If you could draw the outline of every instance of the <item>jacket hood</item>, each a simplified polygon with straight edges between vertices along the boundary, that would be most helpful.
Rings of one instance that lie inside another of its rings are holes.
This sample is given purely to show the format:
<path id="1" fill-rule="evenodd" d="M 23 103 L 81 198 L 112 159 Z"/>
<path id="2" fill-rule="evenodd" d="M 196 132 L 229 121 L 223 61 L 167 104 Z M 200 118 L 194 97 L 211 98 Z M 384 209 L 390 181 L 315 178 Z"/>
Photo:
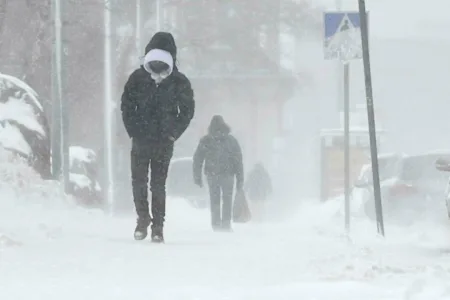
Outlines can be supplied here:
<path id="1" fill-rule="evenodd" d="M 177 48 L 174 38 L 172 34 L 168 32 L 157 32 L 151 39 L 150 41 L 145 48 L 145 55 L 147 55 L 150 51 L 154 49 L 158 49 L 163 50 L 168 52 L 172 55 L 174 62 L 176 62 Z"/>
<path id="2" fill-rule="evenodd" d="M 215 115 L 212 119 L 209 126 L 208 130 L 208 134 L 213 136 L 228 135 L 231 131 L 230 127 L 226 123 L 223 118 L 223 117 L 219 115 Z"/>
<path id="3" fill-rule="evenodd" d="M 151 74 L 153 79 L 156 81 L 162 80 L 163 79 L 171 74 L 174 68 L 173 64 L 174 62 L 172 57 L 170 53 L 166 51 L 158 49 L 154 49 L 149 52 L 148 52 L 144 58 L 144 61 L 143 66 L 146 71 Z M 154 61 L 158 61 L 163 62 L 168 66 L 168 69 L 163 73 L 154 73 L 150 67 L 150 63 Z"/>

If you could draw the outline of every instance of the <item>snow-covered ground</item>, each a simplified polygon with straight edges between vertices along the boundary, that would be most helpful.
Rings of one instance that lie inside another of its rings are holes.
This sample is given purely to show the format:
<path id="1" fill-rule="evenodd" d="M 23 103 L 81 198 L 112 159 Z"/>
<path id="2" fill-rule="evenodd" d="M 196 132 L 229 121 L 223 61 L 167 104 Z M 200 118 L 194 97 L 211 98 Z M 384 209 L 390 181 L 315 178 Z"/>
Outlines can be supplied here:
<path id="1" fill-rule="evenodd" d="M 355 203 L 350 238 L 344 234 L 342 209 L 336 201 L 321 205 L 315 201 L 305 201 L 296 213 L 282 222 L 255 223 L 236 225 L 234 233 L 213 233 L 209 227 L 209 216 L 206 210 L 194 210 L 184 200 L 169 199 L 165 245 L 155 245 L 147 241 L 135 242 L 131 236 L 135 223 L 134 216 L 112 217 L 99 211 L 76 208 L 68 198 L 61 196 L 60 187 L 33 177 L 30 169 L 21 163 L 11 162 L 20 168 L 12 169 L 9 165 L 0 166 L 0 173 L 4 183 L 0 187 L 0 299 L 16 300 L 25 299 L 78 299 L 190 299 L 194 300 L 213 299 L 245 300 L 252 299 L 318 299 L 322 300 L 349 299 L 394 299 L 427 300 L 450 299 L 450 225 L 444 214 L 420 220 L 411 227 L 386 226 L 387 238 L 377 237 L 375 225 L 360 216 Z"/>
<path id="2" fill-rule="evenodd" d="M 450 223 L 443 208 L 442 213 L 433 213 L 409 226 L 403 226 L 387 222 L 385 240 L 376 235 L 376 226 L 361 215 L 353 203 L 354 212 L 350 236 L 345 236 L 343 210 L 337 201 L 321 205 L 315 200 L 307 201 L 282 222 L 254 223 L 235 226 L 235 232 L 230 234 L 210 232 L 208 211 L 192 209 L 184 200 L 168 199 L 165 245 L 153 245 L 149 241 L 137 242 L 131 238 L 135 223 L 134 216 L 111 217 L 97 210 L 86 210 L 75 206 L 70 198 L 63 196 L 59 184 L 41 181 L 25 164 L 12 160 L 0 165 L 0 299 L 15 300 L 27 299 L 102 300 L 124 299 L 257 300 L 273 299 L 294 300 L 369 300 L 431 300 L 450 299 Z M 411 39 L 409 51 L 391 51 L 389 47 L 374 42 L 374 79 L 391 76 L 397 70 L 412 74 L 402 85 L 392 79 L 392 85 L 378 83 L 388 93 L 403 95 L 410 109 L 415 110 L 409 93 L 414 95 L 418 92 L 405 87 L 417 86 L 421 78 L 435 77 L 445 81 L 447 68 L 437 69 L 438 64 L 444 66 L 448 23 L 448 1 L 372 0 L 368 1 L 371 37 L 396 40 L 400 38 Z M 326 79 L 326 69 L 321 70 L 317 60 L 322 60 L 321 48 L 312 48 L 311 53 L 307 53 L 309 66 Z M 429 81 L 423 80 L 427 94 L 434 93 L 434 98 L 447 94 L 443 83 L 437 88 Z M 426 44 L 435 55 L 418 55 L 415 49 Z M 356 9 L 356 1 L 344 0 L 342 9 Z M 429 39 L 440 40 L 440 46 L 434 48 Z M 327 4 L 333 10 L 334 0 L 317 1 Z M 406 56 L 404 64 L 393 64 L 402 58 Z M 391 62 L 383 64 L 379 62 L 389 58 Z"/>

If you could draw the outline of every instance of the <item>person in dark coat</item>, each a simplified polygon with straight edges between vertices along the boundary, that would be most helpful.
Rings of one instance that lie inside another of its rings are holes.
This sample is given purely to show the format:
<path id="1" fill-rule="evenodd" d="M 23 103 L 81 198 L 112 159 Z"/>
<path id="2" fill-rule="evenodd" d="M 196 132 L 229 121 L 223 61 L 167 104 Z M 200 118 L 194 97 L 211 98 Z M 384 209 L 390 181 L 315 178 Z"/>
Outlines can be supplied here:
<path id="1" fill-rule="evenodd" d="M 213 230 L 231 230 L 231 226 L 233 195 L 234 184 L 236 179 L 236 187 L 237 191 L 242 191 L 243 187 L 243 161 L 241 148 L 236 138 L 230 134 L 230 128 L 225 122 L 222 116 L 217 115 L 212 118 L 208 131 L 208 134 L 201 139 L 193 157 L 193 174 L 195 183 L 201 187 L 203 186 L 202 179 L 202 168 L 206 176 L 209 188 L 210 198 L 211 219 Z"/>
<path id="2" fill-rule="evenodd" d="M 121 101 L 122 118 L 127 132 L 132 141 L 131 160 L 132 184 L 134 201 L 138 218 L 134 236 L 136 240 L 146 239 L 148 227 L 152 223 L 151 232 L 152 242 L 164 242 L 163 225 L 165 219 L 166 189 L 166 182 L 170 161 L 173 154 L 174 142 L 180 138 L 189 125 L 194 115 L 195 105 L 193 92 L 190 82 L 186 76 L 177 69 L 176 62 L 177 48 L 173 36 L 166 32 L 157 32 L 145 48 L 145 58 L 142 66 L 131 74 L 125 86 Z M 151 170 L 150 188 L 152 196 L 151 216 L 149 212 L 148 193 L 148 180 L 149 166 Z"/>

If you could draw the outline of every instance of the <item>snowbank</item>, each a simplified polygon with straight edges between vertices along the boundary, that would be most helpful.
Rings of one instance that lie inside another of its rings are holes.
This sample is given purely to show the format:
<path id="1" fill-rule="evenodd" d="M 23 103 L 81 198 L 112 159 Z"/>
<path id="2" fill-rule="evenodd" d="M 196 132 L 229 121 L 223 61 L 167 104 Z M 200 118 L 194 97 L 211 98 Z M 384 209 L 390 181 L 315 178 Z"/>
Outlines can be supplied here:
<path id="1" fill-rule="evenodd" d="M 2 272 L 0 272 L 0 299 L 90 299 L 94 296 L 98 299 L 223 299 L 314 299 L 414 299 L 419 300 L 448 299 L 449 266 L 450 262 L 443 250 L 448 249 L 448 234 L 439 223 L 431 220 L 405 229 L 388 224 L 386 239 L 377 238 L 375 223 L 352 215 L 350 237 L 345 236 L 343 210 L 338 201 L 321 204 L 314 200 L 304 203 L 292 219 L 283 222 L 237 225 L 233 234 L 213 233 L 210 227 L 210 216 L 207 211 L 194 209 L 182 199 L 169 199 L 167 208 L 166 245 L 152 245 L 148 241 L 136 242 L 132 236 L 135 223 L 135 217 L 111 218 L 93 210 L 84 210 L 71 205 L 69 198 L 58 195 L 60 187 L 51 185 L 42 186 L 43 196 L 35 193 L 31 176 L 33 172 L 24 162 L 14 161 L 9 165 L 0 165 L 1 172 L 9 174 L 13 188 L 18 188 L 14 178 L 24 178 L 26 190 L 22 184 L 19 195 L 6 195 L 9 185 L 5 184 L 0 189 L 0 240 L 4 241 L 0 248 Z M 35 184 L 45 184 L 37 178 Z M 11 171 L 13 164 L 19 171 Z"/>
<path id="2" fill-rule="evenodd" d="M 0 148 L 0 250 L 14 246 L 34 247 L 35 243 L 48 243 L 52 241 L 69 240 L 82 232 L 85 237 L 89 235 L 97 236 L 101 239 L 107 239 L 111 234 L 111 230 L 119 229 L 123 232 L 124 240 L 132 239 L 132 231 L 135 225 L 135 216 L 122 220 L 118 218 L 110 218 L 100 209 L 87 209 L 80 206 L 80 199 L 75 196 L 64 194 L 62 183 L 57 181 L 44 180 L 27 164 L 26 160 L 10 152 Z M 200 222 L 209 225 L 207 215 L 203 214 L 189 206 L 183 199 L 173 199 L 168 199 L 168 211 L 167 218 L 171 224 L 168 225 L 169 231 L 174 221 L 184 223 L 196 224 Z M 74 175 L 79 179 L 83 176 Z M 206 222 L 201 217 L 206 217 Z"/>
<path id="3" fill-rule="evenodd" d="M 49 178 L 51 173 L 50 166 L 50 132 L 44 112 L 43 107 L 39 100 L 36 92 L 24 82 L 14 77 L 0 73 L 0 147 L 7 149 L 22 156 L 27 159 L 32 167 L 45 178 Z"/>
<path id="4" fill-rule="evenodd" d="M 38 204 L 43 204 L 47 203 L 51 205 L 59 203 L 65 199 L 67 200 L 71 198 L 64 194 L 61 184 L 56 181 L 42 179 L 40 175 L 32 168 L 27 163 L 25 159 L 9 151 L 0 148 L 0 203 L 3 205 L 10 202 L 29 203 L 34 204 L 36 199 L 40 199 Z"/>
<path id="5" fill-rule="evenodd" d="M 86 228 L 99 228 L 105 221 L 105 216 L 103 211 L 96 209 L 86 209 L 80 206 L 80 199 L 72 195 L 65 195 L 62 182 L 51 180 L 45 180 L 27 163 L 26 159 L 0 148 L 0 250 L 21 246 L 26 247 L 32 247 L 36 241 L 47 243 L 62 238 L 83 224 L 88 224 Z"/>
<path id="6" fill-rule="evenodd" d="M 48 209 L 57 209 L 70 207 L 74 207 L 74 203 L 73 198 L 65 195 L 59 182 L 44 180 L 41 177 L 32 167 L 30 167 L 25 159 L 7 150 L 0 148 L 0 210 L 1 214 L 0 221 L 0 248 L 7 246 L 17 246 L 24 242 L 23 237 L 16 234 L 22 230 L 27 231 L 32 227 L 37 228 L 31 224 L 46 222 L 46 217 L 41 218 L 39 214 Z"/>

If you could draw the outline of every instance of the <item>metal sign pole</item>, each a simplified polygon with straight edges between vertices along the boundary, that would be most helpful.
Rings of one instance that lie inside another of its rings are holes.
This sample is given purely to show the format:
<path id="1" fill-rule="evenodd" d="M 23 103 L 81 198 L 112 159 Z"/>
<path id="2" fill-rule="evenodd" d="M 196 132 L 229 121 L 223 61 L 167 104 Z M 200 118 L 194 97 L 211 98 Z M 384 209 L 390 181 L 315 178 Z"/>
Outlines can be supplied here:
<path id="1" fill-rule="evenodd" d="M 63 188 L 65 193 L 68 193 L 70 188 L 70 158 L 68 136 L 69 118 L 68 113 L 67 104 L 64 98 L 64 72 L 63 59 L 64 55 L 62 33 L 62 19 L 63 1 L 54 0 L 52 10 L 54 19 L 55 41 L 53 49 L 52 84 L 52 92 L 53 96 L 52 109 L 52 114 L 53 118 L 52 123 L 52 138 L 54 139 L 52 142 L 52 169 L 54 178 L 57 180 L 61 179 L 61 175 L 63 175 Z"/>
<path id="2" fill-rule="evenodd" d="M 114 118 L 112 87 L 112 65 L 111 46 L 112 42 L 111 17 L 111 5 L 110 0 L 105 0 L 104 17 L 104 93 L 104 127 L 105 135 L 104 152 L 106 175 L 106 196 L 108 205 L 109 213 L 113 215 L 114 209 L 114 199 L 113 154 L 113 144 L 112 140 L 113 130 L 113 118 Z"/>
<path id="3" fill-rule="evenodd" d="M 62 166 L 64 182 L 64 190 L 67 195 L 70 189 L 70 154 L 69 131 L 69 113 L 67 100 L 65 98 L 65 81 L 66 77 L 65 70 L 65 64 L 66 64 L 64 59 L 65 55 L 63 37 L 62 15 L 64 9 L 64 5 L 65 1 L 58 1 L 57 16 L 58 23 L 60 28 L 57 43 L 59 57 L 57 67 L 58 65 L 58 75 L 60 100 L 61 128 L 62 161 Z"/>
<path id="4" fill-rule="evenodd" d="M 53 34 L 54 41 L 52 49 L 52 122 L 52 138 L 51 142 L 52 148 L 52 174 L 54 180 L 61 180 L 62 154 L 61 135 L 62 129 L 61 127 L 60 92 L 58 68 L 59 61 L 58 60 L 60 56 L 57 52 L 61 52 L 60 46 L 61 32 L 60 14 L 59 10 L 60 6 L 60 0 L 53 0 L 51 10 L 54 23 Z"/>
<path id="5" fill-rule="evenodd" d="M 343 64 L 343 106 L 339 106 L 342 108 L 344 116 L 344 190 L 345 212 L 345 227 L 347 232 L 351 231 L 350 230 L 350 92 L 350 75 L 349 63 L 348 61 Z M 342 11 L 342 0 L 336 0 L 336 6 L 338 11 Z M 342 65 L 340 63 L 339 70 L 340 70 Z M 341 83 L 342 81 L 338 81 Z"/>
<path id="6" fill-rule="evenodd" d="M 338 59 L 347 63 L 344 67 L 344 113 L 345 163 L 345 198 L 346 222 L 347 228 L 349 228 L 350 208 L 350 196 L 351 192 L 350 185 L 350 153 L 349 149 L 350 133 L 349 117 L 350 113 L 349 96 L 349 78 L 350 72 L 348 64 L 349 60 L 363 58 L 366 87 L 367 109 L 369 125 L 369 129 L 374 183 L 374 195 L 377 214 L 377 226 L 380 233 L 384 236 L 384 229 L 381 200 L 380 184 L 379 180 L 376 135 L 374 115 L 372 89 L 369 54 L 368 27 L 367 15 L 365 9 L 365 4 L 364 0 L 359 0 L 359 12 L 345 12 L 341 11 L 331 12 L 325 12 L 324 17 L 324 53 L 325 59 Z M 355 31 L 355 29 L 361 29 L 361 39 L 352 37 L 354 35 L 346 35 L 347 32 Z M 358 42 L 362 42 L 362 47 L 357 46 Z M 353 47 L 348 47 L 349 39 Z M 336 5 L 340 5 L 339 1 Z"/>
<path id="7" fill-rule="evenodd" d="M 350 100 L 349 93 L 350 89 L 349 66 L 348 62 L 344 64 L 344 138 L 345 142 L 344 157 L 344 174 L 345 196 L 345 227 L 348 233 L 350 228 Z"/>
<path id="8" fill-rule="evenodd" d="M 375 206 L 377 219 L 377 228 L 379 233 L 383 236 L 385 235 L 382 207 L 380 185 L 378 160 L 378 156 L 376 134 L 376 127 L 374 113 L 373 95 L 371 74 L 370 61 L 367 18 L 365 0 L 359 0 L 359 11 L 361 31 L 362 46 L 365 81 L 366 96 L 370 143 L 372 167 L 373 181 Z"/>

